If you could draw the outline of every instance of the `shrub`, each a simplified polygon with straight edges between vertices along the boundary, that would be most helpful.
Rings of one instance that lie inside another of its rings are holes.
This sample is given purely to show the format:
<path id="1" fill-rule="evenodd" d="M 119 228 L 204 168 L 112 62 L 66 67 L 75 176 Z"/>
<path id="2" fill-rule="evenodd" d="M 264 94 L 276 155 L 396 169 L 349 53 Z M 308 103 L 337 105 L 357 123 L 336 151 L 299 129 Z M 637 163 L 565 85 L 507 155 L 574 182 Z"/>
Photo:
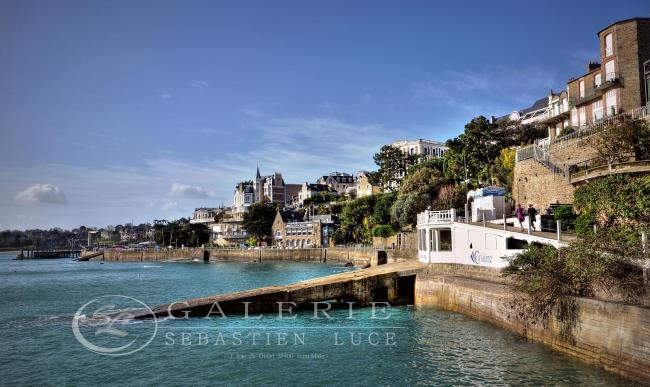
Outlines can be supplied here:
<path id="1" fill-rule="evenodd" d="M 583 213 L 578 216 L 575 220 L 575 231 L 578 236 L 585 236 L 593 233 L 593 226 L 595 223 L 595 217 L 590 213 Z"/>
<path id="2" fill-rule="evenodd" d="M 573 211 L 572 206 L 568 205 L 562 205 L 555 208 L 554 213 L 554 218 L 556 221 L 559 220 L 561 221 L 561 227 L 563 231 L 572 230 L 574 229 L 574 224 L 576 219 L 576 215 Z"/>
<path id="3" fill-rule="evenodd" d="M 398 231 L 391 225 L 376 225 L 372 230 L 372 235 L 375 237 L 388 237 L 393 235 Z"/>
<path id="4" fill-rule="evenodd" d="M 516 290 L 524 293 L 524 298 L 511 305 L 517 312 L 519 317 L 526 322 L 535 323 L 540 322 L 546 327 L 550 319 L 554 318 L 560 325 L 562 339 L 572 340 L 572 330 L 576 326 L 578 311 L 575 297 L 592 297 L 598 292 L 614 294 L 629 302 L 637 301 L 645 292 L 641 269 L 633 263 L 649 257 L 643 252 L 638 232 L 625 227 L 612 227 L 605 229 L 599 229 L 597 233 L 581 237 L 567 246 L 558 250 L 551 246 L 532 246 L 522 253 L 510 259 L 509 264 L 503 271 L 504 276 L 510 277 Z"/>
<path id="5" fill-rule="evenodd" d="M 561 137 L 575 132 L 575 130 L 573 127 L 569 126 L 564 128 L 563 128 L 558 136 L 559 137 Z"/>

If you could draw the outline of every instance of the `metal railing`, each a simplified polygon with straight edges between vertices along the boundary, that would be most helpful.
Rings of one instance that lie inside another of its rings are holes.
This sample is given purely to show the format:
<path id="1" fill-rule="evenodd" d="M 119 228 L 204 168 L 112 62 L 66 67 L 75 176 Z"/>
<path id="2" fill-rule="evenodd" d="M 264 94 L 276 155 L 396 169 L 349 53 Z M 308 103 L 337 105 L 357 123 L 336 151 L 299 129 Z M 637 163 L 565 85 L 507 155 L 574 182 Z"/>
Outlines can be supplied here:
<path id="1" fill-rule="evenodd" d="M 528 146 L 518 149 L 516 155 L 516 161 L 518 162 L 529 159 L 533 159 L 543 165 L 548 169 L 555 174 L 560 174 L 566 176 L 566 169 L 562 163 L 554 159 L 546 149 L 536 144 L 533 144 Z"/>
<path id="2" fill-rule="evenodd" d="M 650 117 L 650 110 L 648 106 L 643 106 L 632 110 L 604 118 L 595 123 L 581 126 L 575 131 L 569 134 L 557 138 L 549 144 L 554 149 L 560 149 L 574 142 L 573 140 L 590 136 L 600 131 L 609 125 L 616 124 L 626 119 L 635 120 L 642 119 Z"/>

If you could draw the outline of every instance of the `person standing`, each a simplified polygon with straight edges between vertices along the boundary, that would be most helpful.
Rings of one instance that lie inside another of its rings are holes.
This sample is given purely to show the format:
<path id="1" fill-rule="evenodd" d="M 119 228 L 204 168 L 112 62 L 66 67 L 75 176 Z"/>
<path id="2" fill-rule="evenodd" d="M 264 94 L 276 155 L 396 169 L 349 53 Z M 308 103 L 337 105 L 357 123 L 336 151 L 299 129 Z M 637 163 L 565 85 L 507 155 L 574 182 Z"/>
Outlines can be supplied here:
<path id="1" fill-rule="evenodd" d="M 532 230 L 535 231 L 535 228 L 534 223 L 536 218 L 537 212 L 537 211 L 533 206 L 532 204 L 529 204 L 527 211 L 529 223 Z"/>
<path id="2" fill-rule="evenodd" d="M 515 215 L 516 219 L 520 222 L 521 232 L 523 232 L 524 231 L 523 222 L 525 219 L 525 214 L 524 210 L 521 205 L 522 204 L 517 204 L 517 206 L 515 210 Z"/>

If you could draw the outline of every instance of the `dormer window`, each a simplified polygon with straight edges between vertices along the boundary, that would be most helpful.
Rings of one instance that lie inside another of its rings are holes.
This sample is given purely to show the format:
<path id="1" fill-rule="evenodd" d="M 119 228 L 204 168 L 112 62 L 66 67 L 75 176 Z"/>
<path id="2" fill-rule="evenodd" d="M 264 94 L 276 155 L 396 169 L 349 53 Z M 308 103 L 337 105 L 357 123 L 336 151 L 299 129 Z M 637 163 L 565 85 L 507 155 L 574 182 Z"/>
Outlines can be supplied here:
<path id="1" fill-rule="evenodd" d="M 613 55 L 613 38 L 611 33 L 610 33 L 605 36 L 605 56 L 609 56 Z"/>

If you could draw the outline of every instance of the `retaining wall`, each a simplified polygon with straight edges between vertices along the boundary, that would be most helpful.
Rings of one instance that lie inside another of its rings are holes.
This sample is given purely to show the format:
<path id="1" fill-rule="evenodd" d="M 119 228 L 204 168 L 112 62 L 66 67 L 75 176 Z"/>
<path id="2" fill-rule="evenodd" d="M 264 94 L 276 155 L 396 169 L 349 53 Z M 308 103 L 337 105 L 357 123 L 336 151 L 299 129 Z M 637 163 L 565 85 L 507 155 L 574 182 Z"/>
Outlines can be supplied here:
<path id="1" fill-rule="evenodd" d="M 103 257 L 93 258 L 93 260 L 120 261 L 166 261 L 204 259 L 204 252 L 208 253 L 209 261 L 257 262 L 272 261 L 319 262 L 338 262 L 345 263 L 350 262 L 358 266 L 377 265 L 380 251 L 385 251 L 386 257 L 386 263 L 417 259 L 417 250 L 408 249 L 402 250 L 391 250 L 332 248 L 296 249 L 263 249 L 255 250 L 233 249 L 216 249 L 186 248 L 188 249 L 149 251 L 106 250 Z"/>
<path id="2" fill-rule="evenodd" d="M 650 315 L 650 309 L 636 306 L 585 298 L 578 298 L 578 325 L 573 330 L 573 342 L 560 338 L 560 326 L 552 320 L 546 329 L 542 324 L 529 324 L 518 318 L 511 305 L 520 297 L 497 272 L 469 266 L 464 267 L 430 264 L 428 268 L 417 275 L 415 300 L 418 307 L 436 307 L 462 313 L 476 319 L 487 321 L 548 345 L 556 350 L 569 354 L 590 363 L 623 376 L 646 384 L 650 383 Z"/>

